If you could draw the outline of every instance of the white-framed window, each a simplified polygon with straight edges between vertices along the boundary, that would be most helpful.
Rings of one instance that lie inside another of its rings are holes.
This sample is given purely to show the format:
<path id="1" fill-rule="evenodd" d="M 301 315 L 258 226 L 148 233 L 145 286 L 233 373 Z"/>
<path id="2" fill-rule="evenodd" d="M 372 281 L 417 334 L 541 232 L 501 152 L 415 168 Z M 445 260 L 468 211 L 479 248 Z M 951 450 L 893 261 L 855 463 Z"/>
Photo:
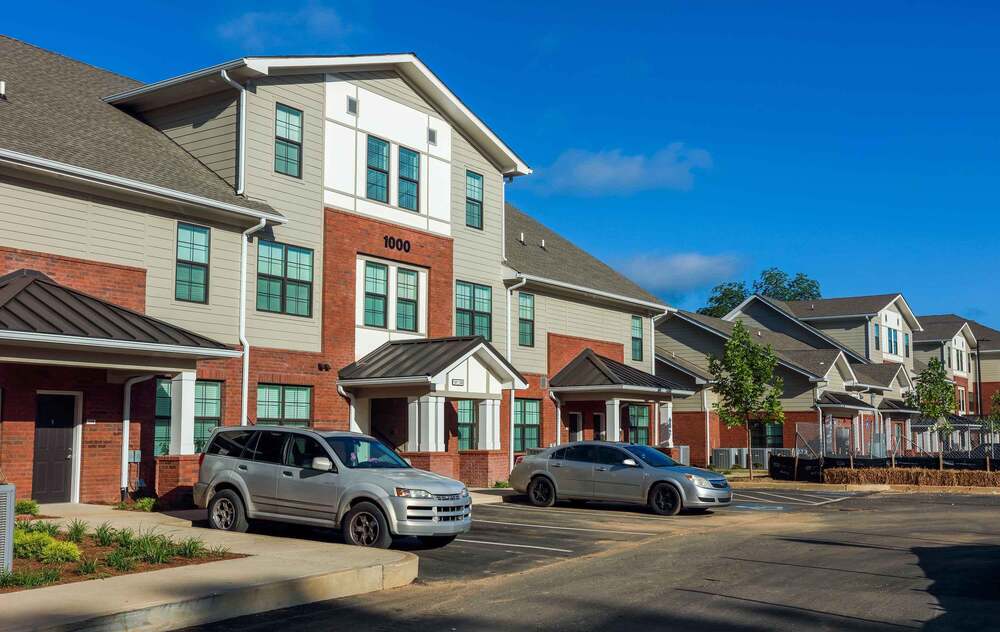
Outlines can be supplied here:
<path id="1" fill-rule="evenodd" d="M 964 387 L 957 387 L 958 403 L 958 412 L 963 415 L 966 411 L 966 391 Z"/>
<path id="2" fill-rule="evenodd" d="M 356 326 L 371 329 L 378 329 L 409 334 L 427 334 L 428 269 L 409 264 L 360 255 L 357 260 L 356 283 Z"/>

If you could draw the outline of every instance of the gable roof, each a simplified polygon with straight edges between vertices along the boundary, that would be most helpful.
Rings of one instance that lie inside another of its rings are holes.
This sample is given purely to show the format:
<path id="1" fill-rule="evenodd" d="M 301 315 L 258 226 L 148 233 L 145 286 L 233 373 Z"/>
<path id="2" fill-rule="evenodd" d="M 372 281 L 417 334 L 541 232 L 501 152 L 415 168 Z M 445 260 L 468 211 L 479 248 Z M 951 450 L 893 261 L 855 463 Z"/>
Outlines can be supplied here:
<path id="1" fill-rule="evenodd" d="M 967 319 L 966 321 L 969 325 L 979 345 L 979 349 L 985 352 L 1000 351 L 1000 331 L 982 324 L 976 321 Z"/>
<path id="2" fill-rule="evenodd" d="M 343 72 L 394 69 L 411 84 L 440 111 L 449 118 L 496 163 L 504 175 L 513 176 L 532 174 L 531 168 L 436 75 L 413 52 L 384 54 L 297 56 L 253 56 L 241 58 L 143 86 L 127 87 L 106 92 L 106 100 L 117 105 L 136 104 L 160 97 L 176 98 L 179 93 L 190 92 L 201 84 L 215 80 L 223 70 L 232 75 L 235 80 L 289 73 L 316 72 Z"/>
<path id="3" fill-rule="evenodd" d="M 5 36 L 0 36 L 0 78 L 6 81 L 7 99 L 0 102 L 0 161 L 20 167 L 44 171 L 226 211 L 280 222 L 285 220 L 268 205 L 238 196 L 224 180 L 161 132 L 102 100 L 107 93 L 138 87 L 141 83 Z"/>
<path id="4" fill-rule="evenodd" d="M 222 356 L 239 356 L 240 352 L 232 349 L 221 343 L 187 330 L 91 296 L 57 283 L 40 271 L 21 269 L 0 277 L 0 341 L 31 341 L 112 347 L 124 350 L 134 349 L 155 350 L 159 348 L 166 352 L 191 352 L 195 355 Z"/>
<path id="5" fill-rule="evenodd" d="M 642 390 L 691 393 L 686 388 L 666 379 L 640 370 L 596 353 L 591 348 L 586 348 L 549 380 L 549 387 L 556 390 L 578 387 L 621 387 Z"/>
<path id="6" fill-rule="evenodd" d="M 918 332 L 921 328 L 919 321 L 909 307 L 901 293 L 846 297 L 782 302 L 782 305 L 799 318 L 806 321 L 810 320 L 857 317 L 871 317 L 895 302 L 899 301 L 904 318 L 910 321 L 913 330 Z"/>
<path id="7" fill-rule="evenodd" d="M 540 280 L 550 280 L 581 288 L 595 290 L 606 295 L 644 304 L 649 308 L 661 311 L 668 309 L 662 301 L 642 288 L 634 282 L 508 202 L 505 206 L 505 230 L 507 265 L 521 275 L 535 277 Z M 519 239 L 523 233 L 524 243 Z"/>
<path id="8" fill-rule="evenodd" d="M 839 407 L 853 409 L 858 409 L 873 410 L 874 406 L 849 394 L 833 391 L 825 391 L 817 401 L 817 405 L 821 407 Z"/>
<path id="9" fill-rule="evenodd" d="M 856 365 L 852 367 L 860 384 L 868 386 L 891 388 L 893 382 L 897 377 L 902 370 L 908 384 L 910 381 L 904 365 L 895 363 L 885 363 L 881 364 L 872 364 Z"/>
<path id="10" fill-rule="evenodd" d="M 974 341 L 976 337 L 968 323 L 963 317 L 953 314 L 920 316 L 920 320 L 923 327 L 922 331 L 914 333 L 914 342 L 950 341 L 964 329 L 968 329 L 968 334 Z"/>

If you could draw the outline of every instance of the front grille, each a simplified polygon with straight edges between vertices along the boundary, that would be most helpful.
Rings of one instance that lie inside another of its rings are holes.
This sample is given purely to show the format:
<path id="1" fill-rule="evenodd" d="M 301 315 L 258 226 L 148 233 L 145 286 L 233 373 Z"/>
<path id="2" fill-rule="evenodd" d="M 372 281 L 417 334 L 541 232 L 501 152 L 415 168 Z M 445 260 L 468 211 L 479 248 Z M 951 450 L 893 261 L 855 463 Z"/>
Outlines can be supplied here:
<path id="1" fill-rule="evenodd" d="M 435 500 L 446 501 L 451 501 L 460 500 L 462 496 L 459 494 L 438 494 L 433 496 Z"/>
<path id="2" fill-rule="evenodd" d="M 452 506 L 429 506 L 407 505 L 407 520 L 425 521 L 432 522 L 450 522 L 468 520 L 471 515 L 471 504 L 467 504 Z"/>
<path id="3" fill-rule="evenodd" d="M 717 498 L 717 502 L 722 503 L 726 503 L 730 502 L 732 498 L 731 496 L 726 496 L 728 497 L 722 497 L 718 499 Z"/>
<path id="4" fill-rule="evenodd" d="M 714 503 L 716 499 L 709 497 L 700 497 L 697 499 L 701 502 L 706 503 Z"/>
<path id="5" fill-rule="evenodd" d="M 724 489 L 728 487 L 728 483 L 724 480 L 720 481 L 716 480 L 714 480 L 710 482 L 714 488 L 720 489 Z"/>

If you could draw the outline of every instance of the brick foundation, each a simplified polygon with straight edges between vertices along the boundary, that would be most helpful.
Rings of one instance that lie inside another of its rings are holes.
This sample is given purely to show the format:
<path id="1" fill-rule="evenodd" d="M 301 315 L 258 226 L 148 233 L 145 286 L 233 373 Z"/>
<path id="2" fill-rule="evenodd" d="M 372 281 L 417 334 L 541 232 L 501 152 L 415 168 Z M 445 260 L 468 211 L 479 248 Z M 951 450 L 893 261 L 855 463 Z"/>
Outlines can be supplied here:
<path id="1" fill-rule="evenodd" d="M 505 481 L 508 477 L 508 457 L 506 451 L 492 451 L 477 450 L 473 451 L 466 451 L 459 453 L 459 474 L 458 478 L 469 486 L 480 487 L 490 487 L 497 481 Z"/>
<path id="2" fill-rule="evenodd" d="M 443 452 L 402 452 L 401 455 L 410 461 L 411 465 L 416 468 L 426 470 L 452 478 L 458 479 L 460 474 L 459 459 L 459 455 L 455 453 Z"/>
<path id="3" fill-rule="evenodd" d="M 171 507 L 189 507 L 193 505 L 193 485 L 198 480 L 200 455 L 167 455 L 155 457 L 156 480 L 155 493 L 161 505 Z"/>

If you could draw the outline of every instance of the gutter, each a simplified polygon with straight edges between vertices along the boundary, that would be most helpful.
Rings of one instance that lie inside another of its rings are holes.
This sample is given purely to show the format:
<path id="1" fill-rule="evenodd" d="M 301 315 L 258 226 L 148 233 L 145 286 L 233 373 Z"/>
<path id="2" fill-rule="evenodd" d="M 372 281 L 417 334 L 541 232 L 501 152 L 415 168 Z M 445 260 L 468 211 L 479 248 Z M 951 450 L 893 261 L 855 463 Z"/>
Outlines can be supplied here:
<path id="1" fill-rule="evenodd" d="M 245 86 L 231 79 L 227 73 L 226 67 L 220 70 L 220 77 L 239 92 L 238 119 L 239 132 L 238 133 L 238 143 L 239 143 L 237 156 L 238 162 L 238 178 L 236 190 L 236 195 L 243 195 L 245 187 L 246 141 L 246 108 L 247 92 Z"/>
<path id="2" fill-rule="evenodd" d="M 261 218 L 257 225 L 246 230 L 241 233 L 239 313 L 239 339 L 242 349 L 241 400 L 241 425 L 245 427 L 248 423 L 248 409 L 249 369 L 250 345 L 246 335 L 247 272 L 248 242 L 251 234 L 266 227 L 267 219 Z"/>
<path id="3" fill-rule="evenodd" d="M 241 352 L 232 349 L 195 347 L 189 346 L 95 338 L 54 334 L 14 331 L 6 330 L 0 332 L 0 341 L 43 343 L 89 347 L 112 350 L 129 351 L 137 351 L 185 356 L 195 358 L 221 358 L 238 357 Z"/>
<path id="4" fill-rule="evenodd" d="M 102 100 L 111 104 L 116 104 L 134 97 L 153 92 L 166 87 L 183 83 L 191 80 L 244 66 L 246 60 L 241 58 L 174 77 L 157 82 L 144 85 L 135 89 L 103 97 Z"/>
<path id="5" fill-rule="evenodd" d="M 555 391 L 551 389 L 549 391 L 549 396 L 555 404 L 556 408 L 555 439 L 555 445 L 560 445 L 561 439 L 561 401 Z M 513 433 L 511 436 L 511 447 L 513 444 Z M 607 423 L 606 419 L 605 423 Z M 513 413 L 512 418 L 513 420 Z"/>
<path id="6" fill-rule="evenodd" d="M 128 491 L 129 453 L 129 446 L 131 415 L 131 395 L 132 387 L 137 384 L 151 379 L 155 376 L 151 374 L 149 375 L 139 376 L 130 378 L 124 383 L 122 433 L 121 464 L 121 474 L 120 478 L 121 496 L 121 500 L 125 502 Z"/>
<path id="7" fill-rule="evenodd" d="M 677 309 L 664 305 L 650 302 L 604 291 L 568 283 L 548 278 L 525 274 L 518 273 L 517 277 L 528 281 L 532 281 L 541 284 L 573 290 L 592 295 L 611 299 L 655 310 L 659 312 L 670 313 L 676 313 Z"/>

